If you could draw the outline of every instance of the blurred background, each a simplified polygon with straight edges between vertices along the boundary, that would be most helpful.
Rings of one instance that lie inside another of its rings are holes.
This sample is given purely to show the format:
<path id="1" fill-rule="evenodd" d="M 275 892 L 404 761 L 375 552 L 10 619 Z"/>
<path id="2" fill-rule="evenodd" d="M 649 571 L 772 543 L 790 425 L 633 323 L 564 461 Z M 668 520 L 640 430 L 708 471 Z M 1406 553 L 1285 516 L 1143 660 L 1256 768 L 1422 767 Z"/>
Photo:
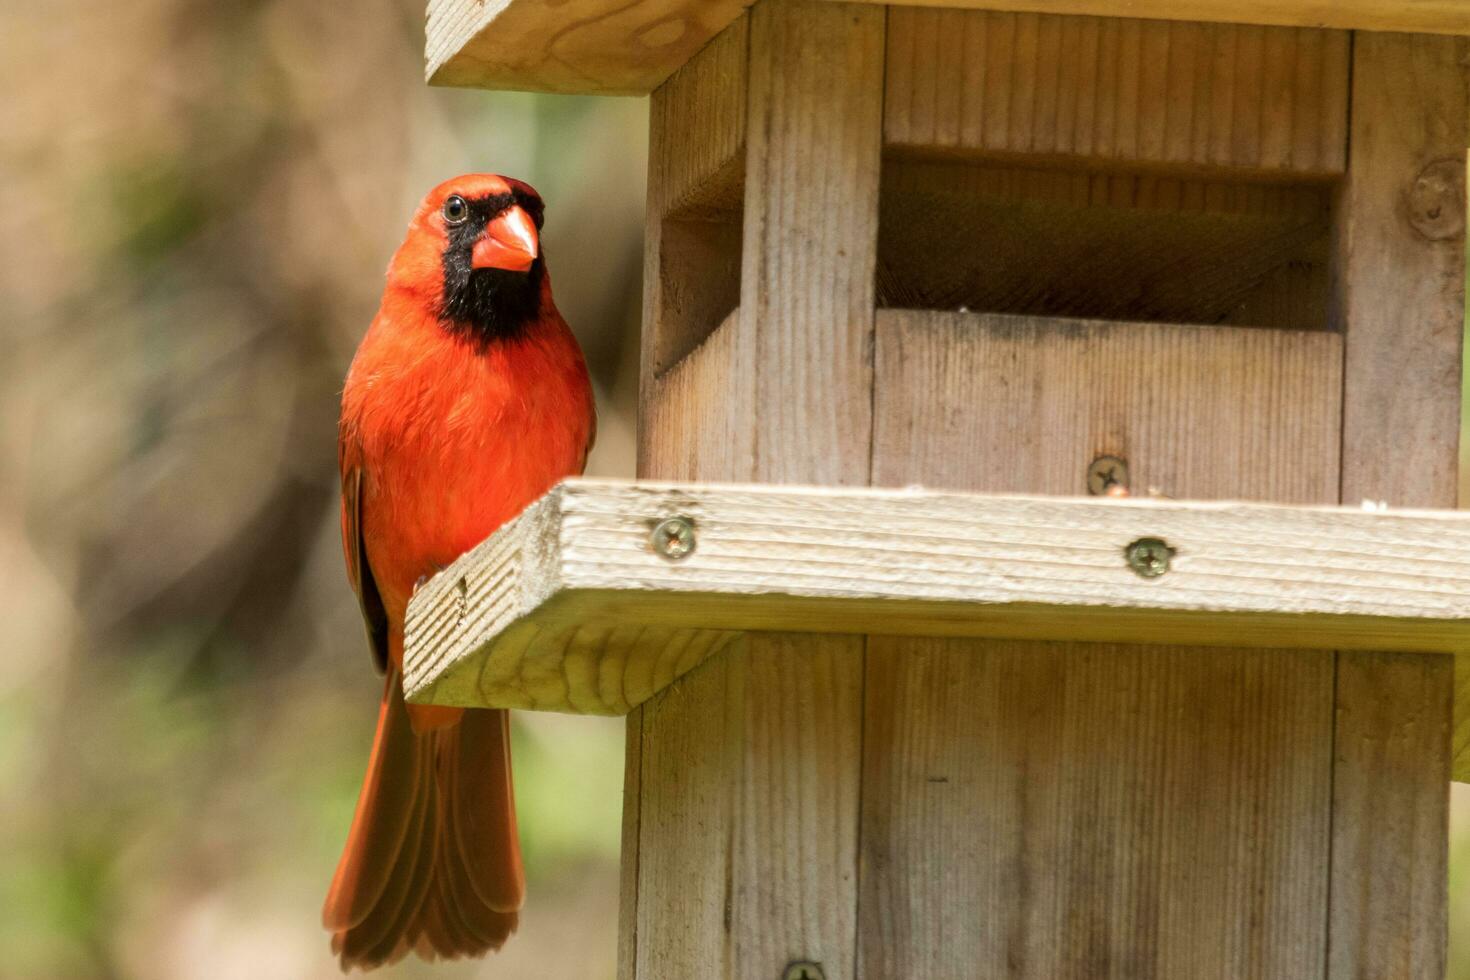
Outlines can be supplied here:
<path id="1" fill-rule="evenodd" d="M 561 305 L 588 351 L 602 412 L 593 473 L 632 475 L 646 102 L 427 89 L 422 80 L 423 0 L 357 0 L 351 11 L 287 0 L 140 0 L 118 5 L 59 0 L 0 6 L 0 411 L 0 615 L 5 641 L 0 693 L 0 978 L 312 978 L 338 975 L 317 917 L 363 774 L 380 689 L 343 571 L 336 519 L 335 426 L 341 377 L 378 301 L 383 270 L 421 193 L 462 170 L 495 170 L 529 178 L 551 203 L 545 235 Z M 408 960 L 383 977 L 612 978 L 622 762 L 621 721 L 517 715 L 516 786 L 532 896 L 518 936 L 497 959 L 429 968 Z M 1470 980 L 1470 797 L 1457 787 L 1451 977 Z"/>
<path id="2" fill-rule="evenodd" d="M 0 978 L 306 978 L 339 976 L 318 916 L 361 782 L 382 682 L 372 669 L 338 541 L 335 430 L 342 375 L 379 301 L 386 265 L 421 194 L 454 173 L 487 169 L 529 178 L 551 203 L 545 236 L 560 304 L 589 354 L 602 415 L 594 471 L 631 476 L 647 103 L 429 89 L 422 81 L 423 0 L 358 0 L 347 17 L 336 5 L 270 1 L 140 0 L 118 5 L 66 0 L 52 4 L 0 4 L 0 615 L 5 635 L 0 701 Z M 406 961 L 388 977 L 612 978 L 623 762 L 621 720 L 518 715 L 515 771 L 532 895 L 519 934 L 498 959 L 433 968 Z"/>

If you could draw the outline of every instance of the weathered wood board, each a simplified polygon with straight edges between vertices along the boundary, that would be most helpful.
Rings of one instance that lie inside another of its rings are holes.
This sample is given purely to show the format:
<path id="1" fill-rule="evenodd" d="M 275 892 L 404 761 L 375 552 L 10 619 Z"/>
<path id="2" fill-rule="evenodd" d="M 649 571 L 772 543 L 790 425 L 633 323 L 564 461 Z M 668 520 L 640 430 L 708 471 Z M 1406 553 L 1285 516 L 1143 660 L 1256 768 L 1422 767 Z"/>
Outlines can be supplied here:
<path id="1" fill-rule="evenodd" d="M 1261 647 L 1470 652 L 1470 514 L 1171 501 L 1004 497 L 920 491 L 669 485 L 570 480 L 422 588 L 411 602 L 404 687 L 415 701 L 612 714 L 627 712 L 748 630 L 998 637 Z M 673 515 L 695 524 L 696 550 L 680 562 L 661 558 L 649 546 L 652 527 Z M 1177 549 L 1170 572 L 1158 579 L 1141 579 L 1124 559 L 1127 544 L 1152 536 Z"/>
<path id="2" fill-rule="evenodd" d="M 1023 154 L 1034 160 L 1078 158 L 1093 167 L 1114 161 L 1324 175 L 1341 173 L 1345 167 L 1350 33 L 1341 31 L 951 9 L 894 7 L 889 14 L 885 132 L 889 145 L 990 155 Z"/>
<path id="3" fill-rule="evenodd" d="M 791 1 L 758 5 L 656 92 L 650 158 L 650 223 L 660 243 L 648 273 L 655 301 L 645 306 L 638 473 L 641 478 L 865 484 L 869 476 L 871 355 L 885 17 L 880 6 Z M 852 976 L 855 951 L 863 637 L 802 632 L 746 634 L 682 686 L 667 688 L 640 709 L 637 734 L 644 758 L 624 790 L 651 819 L 638 833 L 638 868 L 627 884 L 622 914 L 626 980 L 679 975 L 726 979 L 777 976 L 795 954 L 822 960 L 833 979 Z M 735 146 L 734 162 L 709 166 Z M 809 294 L 813 280 L 826 284 L 820 296 Z M 685 654 L 663 660 L 684 667 Z"/>
<path id="4" fill-rule="evenodd" d="M 427 76 L 435 84 L 569 93 L 644 94 L 653 90 L 743 12 L 753 0 L 455 0 L 429 0 L 426 48 Z M 1146 18 L 1173 20 L 1470 35 L 1470 5 L 1461 0 L 1130 0 L 1125 6 L 1115 0 L 898 0 L 911 6 Z"/>
<path id="5" fill-rule="evenodd" d="M 1325 651 L 1218 649 L 1204 655 L 1177 647 L 887 638 L 870 641 L 863 816 L 864 880 L 863 979 L 934 978 L 1255 977 L 1288 980 L 1322 976 L 1330 814 L 1333 655 Z"/>

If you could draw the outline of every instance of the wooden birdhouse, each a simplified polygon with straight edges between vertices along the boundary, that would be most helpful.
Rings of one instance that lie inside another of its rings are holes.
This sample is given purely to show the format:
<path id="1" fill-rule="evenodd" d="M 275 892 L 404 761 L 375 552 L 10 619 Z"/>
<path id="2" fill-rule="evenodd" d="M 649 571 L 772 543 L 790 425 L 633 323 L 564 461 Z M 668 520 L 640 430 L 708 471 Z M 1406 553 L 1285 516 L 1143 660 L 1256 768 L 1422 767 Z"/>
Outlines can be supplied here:
<path id="1" fill-rule="evenodd" d="M 995 978 L 1442 980 L 1445 971 L 1448 783 L 1470 775 L 1470 677 L 1453 655 L 1470 651 L 1470 521 L 1441 509 L 1455 506 L 1461 384 L 1470 7 L 1466 0 L 934 0 L 942 8 L 828 0 L 429 0 L 430 79 L 443 84 L 652 96 L 638 484 L 569 482 L 420 591 L 410 611 L 406 686 L 417 701 L 629 715 L 621 978 L 900 980 Z"/>

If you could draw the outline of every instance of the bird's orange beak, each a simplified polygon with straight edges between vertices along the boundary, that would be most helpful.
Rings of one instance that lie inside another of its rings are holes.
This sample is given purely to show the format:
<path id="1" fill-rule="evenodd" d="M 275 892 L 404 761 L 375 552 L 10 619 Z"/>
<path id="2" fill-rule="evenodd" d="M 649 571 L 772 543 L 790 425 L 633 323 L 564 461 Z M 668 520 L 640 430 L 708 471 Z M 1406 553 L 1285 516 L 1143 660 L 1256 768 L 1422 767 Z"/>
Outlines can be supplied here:
<path id="1" fill-rule="evenodd" d="M 516 272 L 525 272 L 531 268 L 539 253 L 538 235 L 533 221 L 527 212 L 518 205 L 514 205 L 491 221 L 472 249 L 472 268 L 477 269 L 490 268 Z"/>

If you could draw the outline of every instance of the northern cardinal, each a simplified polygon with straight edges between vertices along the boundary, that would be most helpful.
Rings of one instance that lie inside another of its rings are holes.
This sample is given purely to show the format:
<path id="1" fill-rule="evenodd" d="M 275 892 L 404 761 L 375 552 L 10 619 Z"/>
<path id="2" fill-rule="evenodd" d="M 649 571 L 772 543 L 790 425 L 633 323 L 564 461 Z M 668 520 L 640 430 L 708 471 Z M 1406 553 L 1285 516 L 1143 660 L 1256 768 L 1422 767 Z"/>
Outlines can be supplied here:
<path id="1" fill-rule="evenodd" d="M 373 968 L 415 951 L 424 958 L 474 956 L 500 947 L 516 927 L 525 889 L 514 810 L 507 712 L 406 705 L 401 687 L 405 611 L 416 584 L 460 557 L 561 479 L 581 472 L 595 431 L 594 401 L 581 350 L 554 304 L 539 240 L 544 204 L 528 184 L 495 175 L 467 175 L 442 183 L 425 197 L 389 267 L 381 306 L 354 358 L 345 384 L 339 435 L 343 537 L 350 582 L 358 595 L 376 665 L 386 678 L 372 753 L 346 845 L 325 903 L 322 917 L 343 967 Z"/>

